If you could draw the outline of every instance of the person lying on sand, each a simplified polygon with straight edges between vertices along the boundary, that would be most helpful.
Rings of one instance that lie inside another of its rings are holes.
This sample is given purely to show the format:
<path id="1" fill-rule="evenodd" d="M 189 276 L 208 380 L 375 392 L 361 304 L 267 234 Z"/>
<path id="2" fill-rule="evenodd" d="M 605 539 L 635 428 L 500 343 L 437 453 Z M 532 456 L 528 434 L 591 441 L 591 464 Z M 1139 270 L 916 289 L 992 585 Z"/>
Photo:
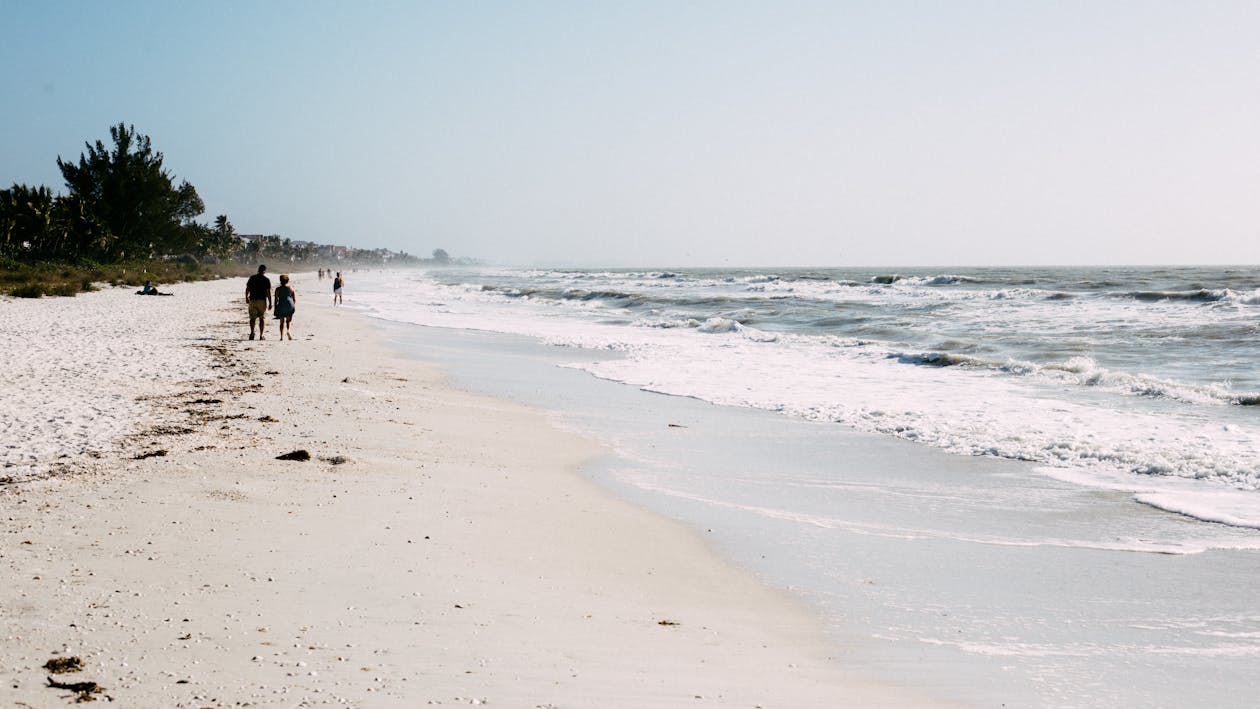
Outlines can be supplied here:
<path id="1" fill-rule="evenodd" d="M 136 294 L 147 295 L 158 295 L 167 296 L 174 295 L 171 293 L 165 293 L 161 292 L 153 285 L 151 279 L 150 281 L 146 281 L 141 290 L 137 291 Z"/>

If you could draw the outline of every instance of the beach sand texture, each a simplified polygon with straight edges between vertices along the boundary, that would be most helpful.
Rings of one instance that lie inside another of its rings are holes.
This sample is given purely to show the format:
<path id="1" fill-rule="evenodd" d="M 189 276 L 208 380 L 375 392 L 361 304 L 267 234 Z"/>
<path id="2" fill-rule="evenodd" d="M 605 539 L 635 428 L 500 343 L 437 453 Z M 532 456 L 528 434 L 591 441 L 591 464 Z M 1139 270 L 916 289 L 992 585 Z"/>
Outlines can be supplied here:
<path id="1" fill-rule="evenodd" d="M 9 345 L 3 370 L 0 568 L 0 694 L 4 706 L 55 707 L 86 695 L 136 707 L 302 706 L 409 707 L 441 704 L 525 707 L 759 707 L 922 706 L 933 704 L 914 688 L 877 686 L 845 671 L 843 649 L 830 646 L 794 598 L 719 560 L 697 533 L 619 501 L 578 474 L 578 467 L 602 453 L 597 445 L 551 427 L 537 411 L 448 387 L 439 371 L 386 349 L 366 319 L 349 308 L 333 308 L 310 274 L 298 274 L 294 341 L 280 341 L 274 320 L 265 341 L 247 341 L 242 279 L 171 286 L 172 298 L 136 297 L 130 289 L 113 289 L 69 299 L 0 300 L 0 329 Z M 46 661 L 80 657 L 79 672 L 50 675 Z M 96 683 L 95 695 L 48 686 Z M 296 449 L 310 452 L 308 462 L 276 459 Z"/>

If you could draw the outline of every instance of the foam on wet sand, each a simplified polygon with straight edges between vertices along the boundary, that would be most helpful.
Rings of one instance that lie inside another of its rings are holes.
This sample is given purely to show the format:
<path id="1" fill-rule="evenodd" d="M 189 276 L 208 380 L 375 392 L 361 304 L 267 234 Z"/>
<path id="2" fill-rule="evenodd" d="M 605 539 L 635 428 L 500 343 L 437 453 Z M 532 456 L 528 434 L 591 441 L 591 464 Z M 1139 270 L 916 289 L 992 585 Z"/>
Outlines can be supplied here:
<path id="1" fill-rule="evenodd" d="M 0 328 L 11 348 L 2 377 L 3 459 L 0 614 L 0 685 L 11 700 L 41 707 L 70 690 L 50 688 L 44 664 L 55 657 L 80 657 L 85 668 L 57 681 L 91 681 L 124 706 L 415 706 L 433 704 L 590 707 L 711 706 L 818 707 L 932 704 L 911 688 L 879 687 L 852 675 L 794 599 L 718 559 L 696 533 L 613 498 L 575 472 L 602 453 L 597 445 L 549 426 L 544 417 L 522 406 L 449 388 L 438 371 L 387 350 L 359 313 L 330 305 L 312 275 L 298 274 L 294 341 L 246 341 L 242 279 L 171 286 L 172 298 L 142 298 L 123 288 L 67 299 L 0 301 Z M 297 449 L 312 454 L 306 462 L 275 459 Z"/>

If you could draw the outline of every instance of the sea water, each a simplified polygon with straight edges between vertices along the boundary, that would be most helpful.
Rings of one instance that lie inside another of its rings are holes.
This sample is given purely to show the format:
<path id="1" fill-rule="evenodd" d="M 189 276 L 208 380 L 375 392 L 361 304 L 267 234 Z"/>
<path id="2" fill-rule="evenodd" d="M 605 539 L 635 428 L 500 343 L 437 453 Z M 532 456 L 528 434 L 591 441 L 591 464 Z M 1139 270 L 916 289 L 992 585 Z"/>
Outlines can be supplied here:
<path id="1" fill-rule="evenodd" d="M 620 452 L 595 473 L 621 494 L 709 532 L 723 552 L 779 584 L 794 587 L 821 611 L 841 647 L 860 648 L 848 660 L 892 681 L 908 678 L 961 701 L 1059 706 L 1166 705 L 1247 705 L 1259 684 L 1253 671 L 1260 656 L 1260 607 L 1249 588 L 1260 568 L 1257 375 L 1251 352 L 1257 340 L 1258 280 L 1244 269 L 967 269 L 948 272 L 475 270 L 392 273 L 357 279 L 352 304 L 390 322 L 442 326 L 445 330 L 395 328 L 399 340 L 446 360 L 471 383 L 567 413 L 568 423 L 601 436 Z"/>

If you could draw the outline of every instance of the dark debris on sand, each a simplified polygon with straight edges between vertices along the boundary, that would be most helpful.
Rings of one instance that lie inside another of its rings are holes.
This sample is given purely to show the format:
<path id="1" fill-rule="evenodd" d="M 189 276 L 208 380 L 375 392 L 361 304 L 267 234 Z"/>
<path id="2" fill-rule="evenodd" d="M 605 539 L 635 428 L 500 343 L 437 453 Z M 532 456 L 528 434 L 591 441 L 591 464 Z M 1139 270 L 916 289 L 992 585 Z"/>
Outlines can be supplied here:
<path id="1" fill-rule="evenodd" d="M 60 682 L 51 677 L 47 677 L 48 687 L 55 689 L 67 690 L 75 694 L 74 703 L 83 703 L 95 701 L 95 695 L 103 693 L 103 688 L 93 681 L 67 682 Z M 53 657 L 42 666 L 49 672 L 57 675 L 81 671 L 85 667 L 82 658 L 75 656 L 67 657 Z"/>
<path id="2" fill-rule="evenodd" d="M 92 695 L 103 693 L 104 689 L 95 682 L 90 681 L 66 683 L 56 681 L 51 677 L 47 677 L 49 688 L 68 690 L 76 694 L 75 703 L 83 703 L 95 701 L 96 697 Z"/>
<path id="3" fill-rule="evenodd" d="M 48 660 L 42 667 L 53 674 L 61 674 L 80 671 L 83 667 L 83 663 L 82 659 L 76 656 L 68 657 L 55 657 Z"/>
<path id="4" fill-rule="evenodd" d="M 311 454 L 307 451 L 303 449 L 299 449 L 289 453 L 283 454 L 276 457 L 277 460 L 309 461 L 311 458 Z"/>

